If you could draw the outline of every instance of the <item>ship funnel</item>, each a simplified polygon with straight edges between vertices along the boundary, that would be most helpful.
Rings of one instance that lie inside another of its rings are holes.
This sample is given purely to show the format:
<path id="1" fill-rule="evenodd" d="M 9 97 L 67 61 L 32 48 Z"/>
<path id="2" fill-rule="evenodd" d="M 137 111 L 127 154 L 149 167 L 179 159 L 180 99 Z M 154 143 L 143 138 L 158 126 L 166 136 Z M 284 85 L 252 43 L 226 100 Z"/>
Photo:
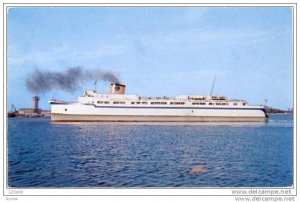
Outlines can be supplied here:
<path id="1" fill-rule="evenodd" d="M 125 92 L 125 88 L 126 86 L 121 84 L 115 83 L 114 83 L 110 85 L 109 92 L 111 94 L 124 94 Z"/>
<path id="2" fill-rule="evenodd" d="M 32 96 L 32 106 L 34 113 L 39 113 L 38 103 L 39 101 L 39 97 L 38 96 L 34 96 L 33 98 Z"/>

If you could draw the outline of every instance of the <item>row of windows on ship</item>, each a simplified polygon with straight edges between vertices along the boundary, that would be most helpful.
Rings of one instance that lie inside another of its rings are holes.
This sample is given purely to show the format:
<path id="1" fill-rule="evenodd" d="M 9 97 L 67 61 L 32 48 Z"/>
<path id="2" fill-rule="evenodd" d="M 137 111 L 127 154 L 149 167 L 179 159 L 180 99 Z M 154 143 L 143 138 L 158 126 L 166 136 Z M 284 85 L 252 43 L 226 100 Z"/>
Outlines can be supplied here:
<path id="1" fill-rule="evenodd" d="M 210 103 L 202 102 L 192 102 L 192 105 L 228 105 L 228 103 L 226 102 L 220 102 L 214 103 L 208 102 Z M 149 104 L 154 105 L 166 105 L 169 103 L 165 102 L 131 102 L 131 104 L 141 105 L 139 104 L 145 105 Z M 184 105 L 187 103 L 183 102 L 170 102 L 170 105 Z M 97 104 L 111 104 L 111 102 L 107 101 L 97 101 Z M 122 101 L 113 101 L 112 104 L 126 104 L 126 102 Z M 237 103 L 233 103 L 233 105 L 237 105 Z M 91 102 L 94 104 L 94 101 Z M 245 103 L 242 104 L 245 105 Z"/>

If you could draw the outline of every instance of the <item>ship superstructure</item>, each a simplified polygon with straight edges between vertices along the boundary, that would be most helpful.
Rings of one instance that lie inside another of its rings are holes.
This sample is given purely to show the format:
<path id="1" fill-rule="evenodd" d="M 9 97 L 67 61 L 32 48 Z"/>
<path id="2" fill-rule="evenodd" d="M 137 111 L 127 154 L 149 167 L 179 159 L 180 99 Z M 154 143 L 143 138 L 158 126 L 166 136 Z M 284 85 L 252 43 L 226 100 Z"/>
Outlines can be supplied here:
<path id="1" fill-rule="evenodd" d="M 51 108 L 51 117 L 52 121 L 88 121 L 119 122 L 200 122 L 229 121 L 267 121 L 267 116 L 265 112 L 265 107 L 260 105 L 254 106 L 249 105 L 245 100 L 232 99 L 228 99 L 224 96 L 219 96 L 213 95 L 209 96 L 187 95 L 181 95 L 174 98 L 164 97 L 142 97 L 135 95 L 125 95 L 125 85 L 115 83 L 110 85 L 109 94 L 99 94 L 94 91 L 85 91 L 83 96 L 79 96 L 77 103 L 70 103 L 54 100 L 50 100 Z"/>

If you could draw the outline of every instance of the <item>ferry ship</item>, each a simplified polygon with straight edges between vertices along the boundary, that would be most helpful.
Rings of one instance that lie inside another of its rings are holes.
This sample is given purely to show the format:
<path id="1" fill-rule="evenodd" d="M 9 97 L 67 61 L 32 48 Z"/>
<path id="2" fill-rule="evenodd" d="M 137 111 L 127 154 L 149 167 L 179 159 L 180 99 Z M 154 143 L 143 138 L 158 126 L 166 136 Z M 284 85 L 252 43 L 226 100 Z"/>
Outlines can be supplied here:
<path id="1" fill-rule="evenodd" d="M 84 92 L 84 95 L 79 97 L 77 102 L 72 103 L 52 99 L 48 102 L 51 104 L 51 120 L 54 122 L 265 122 L 268 118 L 263 105 L 250 105 L 244 100 L 228 99 L 224 96 L 220 96 L 212 95 L 208 96 L 190 95 L 181 95 L 174 98 L 164 97 L 140 97 L 136 95 L 125 95 L 125 85 L 117 83 L 110 84 L 109 93 L 105 94 L 99 94 L 94 91 L 88 90 Z"/>

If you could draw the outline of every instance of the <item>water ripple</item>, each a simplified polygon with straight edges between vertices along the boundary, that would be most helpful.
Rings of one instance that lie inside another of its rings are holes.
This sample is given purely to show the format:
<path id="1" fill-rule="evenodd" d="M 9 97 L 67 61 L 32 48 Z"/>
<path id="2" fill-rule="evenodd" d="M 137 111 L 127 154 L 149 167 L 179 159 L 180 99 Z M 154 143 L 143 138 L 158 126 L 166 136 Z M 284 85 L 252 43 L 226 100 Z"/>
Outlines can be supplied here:
<path id="1" fill-rule="evenodd" d="M 52 124 L 48 118 L 35 119 L 25 118 L 8 119 L 8 185 L 14 187 L 166 187 L 270 187 L 284 187 L 293 185 L 293 125 L 291 116 L 271 116 L 270 123 L 258 125 L 198 124 L 185 125 L 163 124 L 111 124 L 96 123 Z"/>

